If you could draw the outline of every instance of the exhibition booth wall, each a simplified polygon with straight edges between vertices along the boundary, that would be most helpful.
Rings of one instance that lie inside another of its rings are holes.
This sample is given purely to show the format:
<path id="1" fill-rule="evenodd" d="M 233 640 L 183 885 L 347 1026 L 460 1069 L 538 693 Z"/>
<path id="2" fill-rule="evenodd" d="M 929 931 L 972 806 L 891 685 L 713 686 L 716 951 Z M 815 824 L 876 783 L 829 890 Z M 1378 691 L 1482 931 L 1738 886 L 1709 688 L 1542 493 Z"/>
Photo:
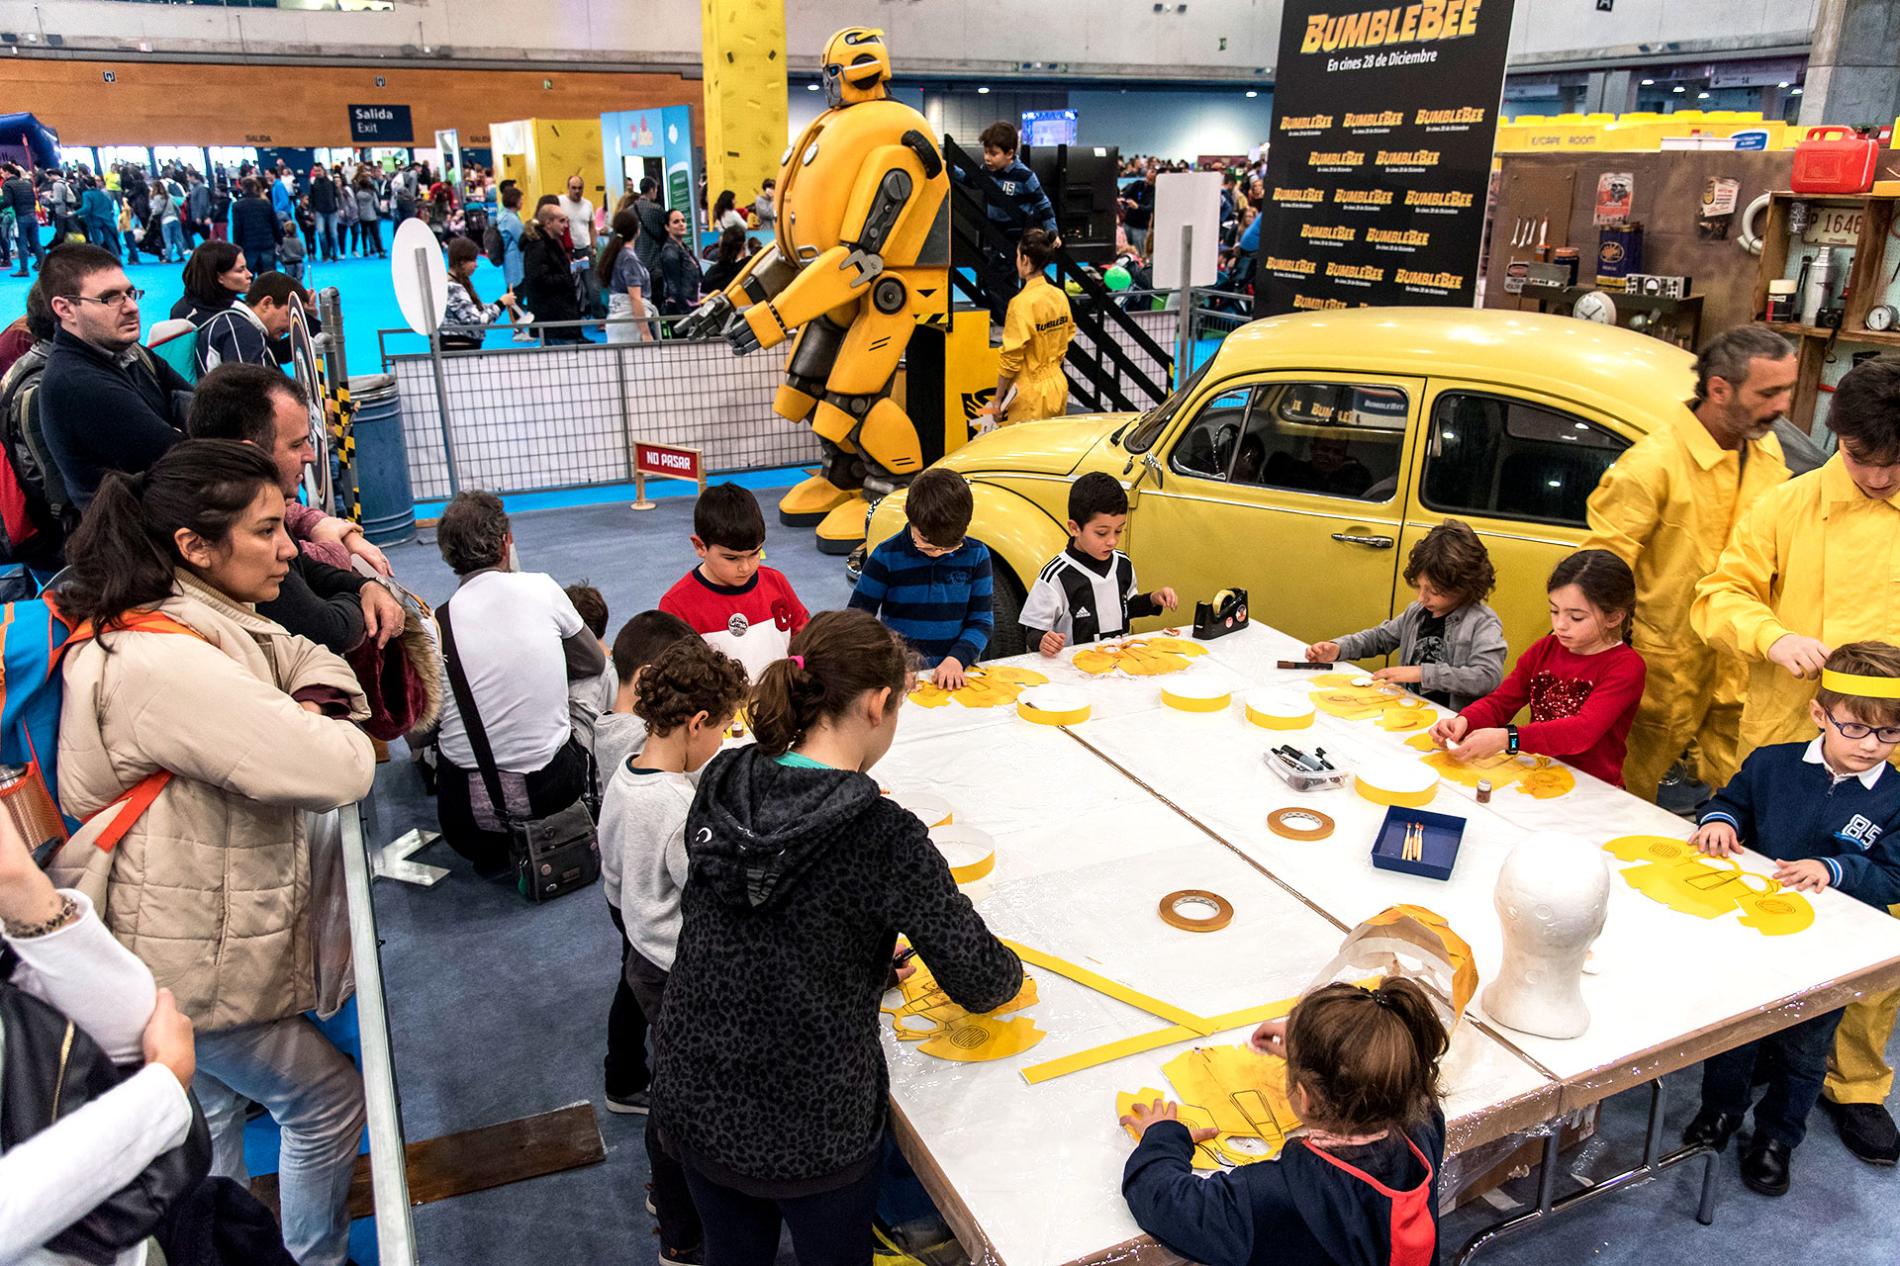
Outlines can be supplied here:
<path id="1" fill-rule="evenodd" d="M 491 120 L 532 118 L 597 118 L 604 112 L 666 105 L 699 99 L 699 82 L 671 73 L 639 74 L 318 66 L 272 66 L 134 61 L 59 61 L 19 58 L 7 66 L 9 102 L 30 109 L 68 145 L 173 144 L 320 147 L 358 143 L 432 145 L 436 130 L 457 129 L 463 147 L 488 147 Z M 407 108 L 411 136 L 352 137 L 351 106 L 376 105 Z M 695 110 L 693 144 L 703 144 L 700 118 Z"/>

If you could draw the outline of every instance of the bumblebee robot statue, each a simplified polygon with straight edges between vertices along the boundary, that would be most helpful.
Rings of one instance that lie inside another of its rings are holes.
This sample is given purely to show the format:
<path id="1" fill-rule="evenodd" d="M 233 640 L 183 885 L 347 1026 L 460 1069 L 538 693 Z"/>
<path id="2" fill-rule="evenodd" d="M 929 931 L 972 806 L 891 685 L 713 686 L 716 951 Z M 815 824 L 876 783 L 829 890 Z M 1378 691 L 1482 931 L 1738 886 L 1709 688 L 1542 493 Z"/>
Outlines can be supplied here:
<path id="1" fill-rule="evenodd" d="M 949 228 L 947 169 L 921 114 L 889 96 L 891 65 L 882 30 L 852 27 L 837 32 L 826 44 L 822 74 L 830 108 L 812 122 L 783 158 L 777 188 L 779 205 L 776 241 L 755 255 L 722 293 L 706 301 L 681 328 L 686 338 L 722 334 L 739 355 L 792 340 L 783 383 L 775 395 L 774 412 L 792 421 L 809 421 L 824 447 L 824 472 L 797 485 L 780 501 L 780 518 L 789 525 L 818 524 L 818 548 L 828 553 L 848 553 L 863 537 L 866 491 L 877 496 L 906 484 L 922 467 L 921 445 L 912 420 L 890 394 L 895 372 L 917 321 L 945 322 L 948 310 Z"/>

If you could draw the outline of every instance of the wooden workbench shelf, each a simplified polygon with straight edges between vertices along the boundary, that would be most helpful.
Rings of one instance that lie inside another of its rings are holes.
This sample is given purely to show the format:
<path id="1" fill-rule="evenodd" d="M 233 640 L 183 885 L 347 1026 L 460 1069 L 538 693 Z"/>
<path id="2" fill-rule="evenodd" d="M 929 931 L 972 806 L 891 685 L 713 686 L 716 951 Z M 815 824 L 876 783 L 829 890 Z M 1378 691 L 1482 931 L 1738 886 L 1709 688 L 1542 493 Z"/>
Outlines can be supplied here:
<path id="1" fill-rule="evenodd" d="M 1900 198 L 1881 195 L 1816 195 L 1776 192 L 1771 195 L 1754 295 L 1754 311 L 1758 320 L 1766 317 L 1769 281 L 1785 278 L 1791 251 L 1800 249 L 1788 230 L 1791 207 L 1797 202 L 1834 207 L 1855 206 L 1864 213 L 1855 245 L 1835 248 L 1853 251 L 1846 279 L 1844 315 L 1839 329 L 1788 322 L 1767 324 L 1796 344 L 1800 366 L 1789 417 L 1799 428 L 1812 433 L 1825 350 L 1833 343 L 1900 349 L 1900 330 L 1876 331 L 1866 328 L 1867 313 L 1875 303 L 1885 303 L 1889 246 L 1900 254 L 1900 245 L 1891 238 Z"/>

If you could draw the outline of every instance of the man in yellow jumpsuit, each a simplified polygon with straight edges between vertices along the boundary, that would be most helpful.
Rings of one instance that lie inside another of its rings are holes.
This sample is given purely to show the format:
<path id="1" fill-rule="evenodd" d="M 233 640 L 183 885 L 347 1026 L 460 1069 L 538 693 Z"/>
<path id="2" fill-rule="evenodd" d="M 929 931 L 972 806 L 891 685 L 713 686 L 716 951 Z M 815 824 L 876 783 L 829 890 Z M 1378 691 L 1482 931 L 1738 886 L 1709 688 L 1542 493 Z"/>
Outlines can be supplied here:
<path id="1" fill-rule="evenodd" d="M 1827 420 L 1840 448 L 1820 469 L 1790 480 L 1761 496 L 1743 517 L 1714 571 L 1698 585 L 1690 617 L 1694 630 L 1718 650 L 1740 655 L 1750 666 L 1741 726 L 1741 757 L 1762 745 L 1810 739 L 1814 730 L 1807 711 L 1829 650 L 1857 640 L 1900 641 L 1900 431 L 1900 358 L 1887 357 L 1858 364 L 1839 382 Z M 1837 1035 L 1824 1093 L 1848 1149 L 1868 1162 L 1890 1166 L 1900 1160 L 1900 1132 L 1883 1106 L 1894 1079 L 1883 1054 L 1900 1004 L 1900 990 L 1848 1005 Z"/>
<path id="2" fill-rule="evenodd" d="M 999 382 L 994 400 L 979 414 L 1002 414 L 1002 425 L 1065 415 L 1069 386 L 1062 366 L 1075 331 L 1068 294 L 1048 282 L 1044 272 L 1057 250 L 1057 239 L 1039 228 L 1025 229 L 1017 249 L 1016 266 L 1024 284 L 1007 307 L 1001 349 Z"/>
<path id="3" fill-rule="evenodd" d="M 1638 593 L 1632 643 L 1649 666 L 1647 685 L 1629 736 L 1624 772 L 1626 790 L 1654 802 L 1661 779 L 1693 739 L 1701 755 L 1701 780 L 1718 789 L 1736 772 L 1744 665 L 1736 656 L 1715 652 L 1690 628 L 1689 613 L 1695 584 L 1713 570 L 1737 520 L 1763 493 L 1790 478 L 1772 424 L 1789 406 L 1796 375 L 1795 349 L 1779 335 L 1753 324 L 1730 330 L 1713 340 L 1698 357 L 1695 398 L 1666 426 L 1639 440 L 1606 472 L 1588 504 L 1589 535 L 1582 547 L 1607 550 L 1621 557 L 1634 571 Z"/>

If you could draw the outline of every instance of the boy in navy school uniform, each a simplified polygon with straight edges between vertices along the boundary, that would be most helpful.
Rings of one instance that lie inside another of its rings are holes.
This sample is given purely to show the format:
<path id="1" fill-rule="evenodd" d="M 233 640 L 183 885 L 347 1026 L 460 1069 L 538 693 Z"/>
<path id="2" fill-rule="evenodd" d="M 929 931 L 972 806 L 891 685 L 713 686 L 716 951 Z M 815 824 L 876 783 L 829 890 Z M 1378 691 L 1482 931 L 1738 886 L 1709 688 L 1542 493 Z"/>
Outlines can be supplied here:
<path id="1" fill-rule="evenodd" d="M 1822 733 L 1812 742 L 1764 746 L 1749 756 L 1733 780 L 1703 808 L 1693 841 L 1701 852 L 1722 858 L 1740 852 L 1745 844 L 1778 861 L 1773 877 L 1786 888 L 1816 892 L 1831 886 L 1879 909 L 1900 903 L 1900 774 L 1886 764 L 1900 738 L 1900 647 L 1863 641 L 1838 648 L 1829 656 L 1810 714 Z M 1759 1193 L 1778 1197 L 1790 1188 L 1790 1155 L 1804 1137 L 1807 1118 L 1820 1095 L 1841 1010 L 1834 1010 L 1704 1061 L 1702 1106 L 1685 1132 L 1684 1142 L 1723 1148 L 1744 1122 L 1758 1057 L 1770 1046 L 1779 1057 L 1754 1112 L 1755 1130 L 1740 1161 L 1743 1183 Z"/>
<path id="2" fill-rule="evenodd" d="M 882 542 L 867 556 L 848 606 L 872 613 L 906 640 L 942 689 L 955 690 L 963 686 L 965 673 L 987 647 L 994 626 L 992 558 L 985 544 L 966 535 L 973 511 L 973 497 L 964 476 L 945 468 L 931 468 L 915 478 L 906 493 L 907 528 Z"/>

